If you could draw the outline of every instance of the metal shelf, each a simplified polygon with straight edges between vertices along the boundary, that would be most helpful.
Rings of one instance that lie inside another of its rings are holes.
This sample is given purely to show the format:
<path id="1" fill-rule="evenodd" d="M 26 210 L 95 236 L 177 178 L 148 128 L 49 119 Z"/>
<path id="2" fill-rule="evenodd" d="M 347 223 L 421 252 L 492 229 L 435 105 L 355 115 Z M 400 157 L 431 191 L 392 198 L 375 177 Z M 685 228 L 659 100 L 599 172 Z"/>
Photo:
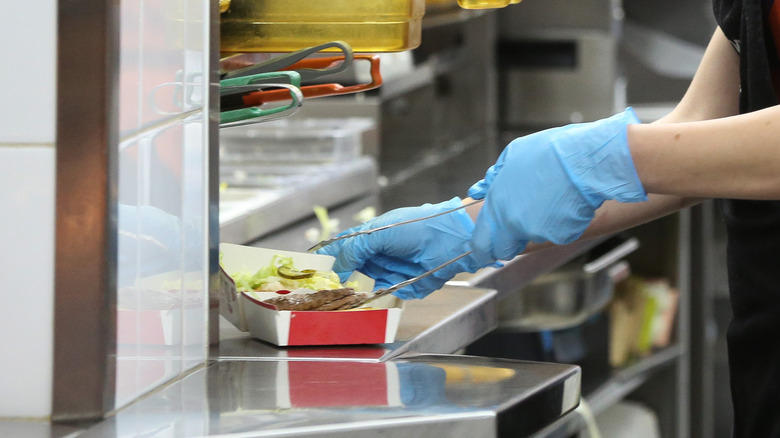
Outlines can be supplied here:
<path id="1" fill-rule="evenodd" d="M 306 182 L 292 187 L 277 187 L 272 190 L 257 188 L 255 197 L 251 196 L 253 188 L 249 187 L 240 189 L 247 198 L 244 202 L 232 208 L 241 210 L 228 216 L 224 214 L 220 221 L 220 242 L 243 244 L 282 228 L 296 221 L 313 215 L 312 205 L 320 205 L 324 207 L 331 207 L 362 196 L 377 192 L 377 169 L 373 158 L 363 156 L 357 159 L 342 163 L 337 167 L 325 168 L 308 178 Z M 225 212 L 223 204 L 221 211 Z M 269 192 L 274 195 L 268 197 Z"/>
<path id="2" fill-rule="evenodd" d="M 597 415 L 629 395 L 646 382 L 653 373 L 664 367 L 671 365 L 683 355 L 683 350 L 678 344 L 659 350 L 629 366 L 615 371 L 613 375 L 595 389 L 583 397 L 593 414 Z M 586 429 L 586 421 L 577 410 L 566 416 L 535 434 L 533 438 L 547 438 L 568 437 Z"/>

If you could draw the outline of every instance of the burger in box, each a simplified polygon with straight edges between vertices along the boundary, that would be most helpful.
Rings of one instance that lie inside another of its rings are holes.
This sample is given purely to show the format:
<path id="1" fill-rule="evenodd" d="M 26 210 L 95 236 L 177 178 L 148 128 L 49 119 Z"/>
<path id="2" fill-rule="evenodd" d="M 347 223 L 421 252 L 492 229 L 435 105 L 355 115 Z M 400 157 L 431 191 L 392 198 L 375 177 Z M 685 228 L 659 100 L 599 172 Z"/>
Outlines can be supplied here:
<path id="1" fill-rule="evenodd" d="M 343 285 L 332 268 L 335 259 L 331 256 L 228 244 L 220 244 L 221 273 L 220 314 L 242 331 L 247 331 L 254 337 L 280 346 L 311 345 L 373 344 L 394 342 L 402 311 L 402 300 L 390 295 L 379 298 L 363 306 L 353 307 L 373 291 L 374 280 L 356 271 Z"/>

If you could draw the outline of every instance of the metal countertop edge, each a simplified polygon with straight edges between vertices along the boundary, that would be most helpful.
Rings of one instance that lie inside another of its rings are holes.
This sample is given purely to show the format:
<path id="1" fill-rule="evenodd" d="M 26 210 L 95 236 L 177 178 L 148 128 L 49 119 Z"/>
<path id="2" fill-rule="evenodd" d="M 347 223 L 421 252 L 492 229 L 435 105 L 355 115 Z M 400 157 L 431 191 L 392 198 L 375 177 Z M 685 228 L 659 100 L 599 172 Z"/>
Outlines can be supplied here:
<path id="1" fill-rule="evenodd" d="M 497 313 L 495 309 L 497 294 L 493 289 L 490 292 L 479 299 L 474 301 L 457 313 L 428 328 L 412 339 L 406 342 L 399 348 L 391 351 L 380 358 L 382 362 L 396 358 L 406 353 L 433 354 L 451 354 L 496 328 L 498 324 Z M 437 335 L 442 333 L 442 330 L 448 330 L 443 340 L 449 340 L 456 337 L 451 336 L 453 327 L 462 328 L 456 322 L 468 317 L 475 312 L 482 312 L 487 318 L 483 320 L 485 324 L 477 328 L 477 333 L 469 338 L 463 338 L 464 340 L 451 348 L 445 348 L 449 351 L 429 351 L 424 348 L 415 349 L 420 346 L 432 343 L 439 345 L 441 341 L 436 339 Z"/>

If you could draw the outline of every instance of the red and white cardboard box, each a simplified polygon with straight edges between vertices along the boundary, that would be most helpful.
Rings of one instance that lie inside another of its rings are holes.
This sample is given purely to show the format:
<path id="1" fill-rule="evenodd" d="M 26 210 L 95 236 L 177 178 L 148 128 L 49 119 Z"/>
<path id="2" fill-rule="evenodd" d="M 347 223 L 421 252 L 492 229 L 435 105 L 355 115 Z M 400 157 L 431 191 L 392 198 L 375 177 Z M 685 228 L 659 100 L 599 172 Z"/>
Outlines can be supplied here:
<path id="1" fill-rule="evenodd" d="M 220 244 L 221 260 L 220 314 L 242 331 L 248 331 L 252 336 L 279 346 L 370 344 L 394 342 L 402 312 L 402 300 L 390 295 L 372 301 L 368 309 L 329 311 L 280 311 L 262 301 L 278 296 L 275 292 L 238 292 L 235 283 L 228 273 L 249 271 L 254 272 L 269 264 L 275 255 L 292 257 L 297 269 L 331 270 L 335 259 L 331 256 L 252 247 L 230 244 Z M 355 271 L 348 281 L 355 281 L 357 292 L 372 292 L 374 284 L 373 279 Z"/>

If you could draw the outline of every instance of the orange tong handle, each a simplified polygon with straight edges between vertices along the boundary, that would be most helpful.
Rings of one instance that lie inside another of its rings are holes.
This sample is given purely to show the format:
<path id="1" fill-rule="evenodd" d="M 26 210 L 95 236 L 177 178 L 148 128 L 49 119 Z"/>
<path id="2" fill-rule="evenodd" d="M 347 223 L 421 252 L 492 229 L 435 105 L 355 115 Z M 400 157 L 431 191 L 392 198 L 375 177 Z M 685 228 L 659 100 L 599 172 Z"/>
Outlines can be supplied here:
<path id="1" fill-rule="evenodd" d="M 344 86 L 336 83 L 301 86 L 300 90 L 305 98 L 313 98 L 354 93 L 377 88 L 382 84 L 378 55 L 354 55 L 353 60 L 368 60 L 371 64 L 371 82 L 363 84 Z M 247 107 L 261 105 L 265 103 L 290 100 L 290 94 L 288 90 L 278 89 L 280 90 L 267 90 L 250 93 L 241 98 Z M 302 60 L 284 70 L 293 70 L 299 68 L 323 68 L 344 59 L 343 55 L 330 57 L 309 58 Z"/>

